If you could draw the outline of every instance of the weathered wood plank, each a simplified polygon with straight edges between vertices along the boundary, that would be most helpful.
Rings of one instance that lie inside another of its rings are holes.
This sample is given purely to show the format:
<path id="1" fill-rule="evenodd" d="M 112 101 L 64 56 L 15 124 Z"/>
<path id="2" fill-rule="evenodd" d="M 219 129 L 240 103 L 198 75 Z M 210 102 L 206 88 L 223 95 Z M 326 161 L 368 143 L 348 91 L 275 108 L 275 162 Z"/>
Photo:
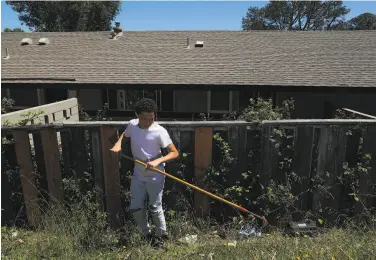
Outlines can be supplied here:
<path id="1" fill-rule="evenodd" d="M 20 173 L 20 177 L 23 195 L 24 199 L 28 222 L 30 226 L 35 227 L 38 225 L 40 215 L 40 211 L 38 205 L 38 192 L 36 184 L 35 172 L 34 172 L 32 159 L 31 154 L 31 150 L 29 136 L 27 131 L 20 130 L 18 131 L 14 131 L 15 150 L 17 159 L 17 163 L 19 167 Z"/>
<path id="2" fill-rule="evenodd" d="M 302 216 L 299 211 L 303 211 L 307 210 L 309 190 L 309 184 L 311 176 L 311 168 L 313 147 L 314 135 L 314 127 L 310 126 L 306 127 L 302 126 L 298 126 L 296 132 L 294 146 L 293 169 L 299 179 L 293 186 L 293 191 L 295 196 L 298 196 L 295 206 L 298 210 L 297 214 L 295 215 L 296 221 L 301 220 Z"/>
<path id="3" fill-rule="evenodd" d="M 83 179 L 85 175 L 84 174 L 88 167 L 88 156 L 86 148 L 85 135 L 85 128 L 81 127 L 73 129 L 71 129 L 72 137 L 72 152 L 74 155 L 73 167 L 75 172 L 75 176 L 78 178 Z"/>
<path id="4" fill-rule="evenodd" d="M 212 160 L 212 147 L 213 129 L 208 127 L 203 128 L 197 128 L 195 132 L 195 153 L 194 157 L 195 171 L 195 178 L 198 184 L 201 188 L 206 189 L 206 188 L 203 182 L 205 175 L 205 169 L 211 166 Z M 198 216 L 206 216 L 209 212 L 209 198 L 205 195 L 195 190 L 194 204 L 195 212 Z"/>
<path id="5" fill-rule="evenodd" d="M 1 224 L 2 226 L 7 225 L 13 225 L 14 217 L 14 212 L 12 203 L 11 199 L 12 193 L 11 187 L 9 182 L 7 173 L 5 169 L 5 159 L 3 155 L 4 150 L 3 152 L 2 150 L 1 167 L 1 209 L 2 207 Z"/>
<path id="6" fill-rule="evenodd" d="M 109 216 L 109 221 L 111 226 L 116 228 L 121 226 L 121 209 L 120 190 L 119 159 L 119 154 L 111 152 L 110 150 L 114 144 L 117 134 L 117 129 L 110 127 L 104 126 L 100 128 L 100 135 L 102 147 L 103 167 L 104 182 L 106 202 L 106 210 Z"/>
<path id="7" fill-rule="evenodd" d="M 372 205 L 372 200 L 376 199 L 368 195 L 376 194 L 376 132 L 376 126 L 368 126 L 365 132 L 363 141 L 362 162 L 364 167 L 370 166 L 370 169 L 366 172 L 360 172 L 359 181 L 359 190 L 360 194 L 359 196 L 359 200 L 356 204 L 355 209 L 355 213 L 361 216 L 365 209 Z"/>
<path id="8" fill-rule="evenodd" d="M 247 155 L 248 157 L 246 150 L 247 152 L 247 128 L 244 126 L 240 126 L 238 130 L 237 141 L 238 139 L 238 147 L 237 145 L 238 153 L 238 163 L 237 174 L 240 174 L 247 170 Z"/>
<path id="9" fill-rule="evenodd" d="M 235 177 L 230 179 L 234 182 L 238 181 L 244 171 L 246 171 L 247 167 L 246 162 L 247 164 L 247 128 L 243 126 L 231 126 L 228 131 L 228 135 L 229 145 L 231 149 L 231 154 L 234 158 L 234 162 L 232 164 L 232 172 Z"/>
<path id="10" fill-rule="evenodd" d="M 41 132 L 41 138 L 43 150 L 44 159 L 45 163 L 45 172 L 46 172 L 48 188 L 50 199 L 55 199 L 62 202 L 64 196 L 62 188 L 62 180 L 61 173 L 60 158 L 57 140 L 57 135 L 56 130 L 52 129 L 42 129 Z"/>
<path id="11" fill-rule="evenodd" d="M 177 128 L 170 128 L 169 130 L 172 141 L 176 147 L 180 154 L 180 130 Z M 168 168 L 171 174 L 175 175 L 179 168 L 179 160 L 175 160 L 168 163 L 167 162 Z"/>
<path id="12" fill-rule="evenodd" d="M 260 180 L 261 184 L 265 187 L 270 179 L 277 170 L 278 164 L 278 154 L 275 145 L 272 141 L 273 135 L 272 137 L 273 128 L 268 126 L 264 126 L 262 132 L 261 155 Z"/>
<path id="13" fill-rule="evenodd" d="M 347 137 L 346 136 L 347 127 L 337 126 L 330 126 L 332 127 L 322 129 L 323 132 L 320 141 L 323 144 L 320 144 L 318 167 L 318 174 L 324 179 L 324 185 L 320 195 L 316 197 L 321 199 L 321 204 L 325 206 L 324 213 L 329 221 L 334 221 L 337 217 L 342 186 L 338 182 L 338 177 L 341 177 L 343 173 L 343 164 L 345 160 L 346 146 Z M 318 202 L 316 199 L 315 205 L 316 207 Z M 324 142 L 323 138 L 327 138 Z"/>
<path id="14" fill-rule="evenodd" d="M 41 201 L 44 201 L 48 199 L 48 187 L 47 180 L 43 150 L 41 137 L 40 133 L 33 133 L 33 141 L 35 153 L 35 158 L 37 167 L 39 186 L 40 187 L 40 191 L 44 199 Z"/>
<path id="15" fill-rule="evenodd" d="M 348 162 L 348 167 L 355 167 L 358 162 L 359 157 L 358 150 L 359 150 L 360 138 L 362 134 L 361 129 L 352 129 L 350 128 L 346 134 L 347 134 L 347 143 L 345 160 Z"/>
<path id="16" fill-rule="evenodd" d="M 95 128 L 91 130 L 92 152 L 93 164 L 93 170 L 95 183 L 96 199 L 96 200 L 99 205 L 101 210 L 104 211 L 105 207 L 104 196 L 104 186 L 103 165 L 102 157 L 101 140 L 100 130 L 99 128 Z"/>
<path id="17" fill-rule="evenodd" d="M 231 170 L 234 176 L 234 178 L 230 178 L 230 185 L 234 184 L 237 181 L 240 174 L 238 171 L 239 169 L 239 142 L 238 137 L 239 131 L 239 127 L 235 126 L 232 126 L 228 128 L 228 138 L 229 142 L 228 142 L 231 149 L 231 155 L 234 159 L 234 160 L 231 166 Z"/>
<path id="18" fill-rule="evenodd" d="M 60 131 L 61 141 L 62 155 L 63 159 L 64 169 L 64 176 L 67 177 L 72 177 L 72 139 L 70 130 Z"/>

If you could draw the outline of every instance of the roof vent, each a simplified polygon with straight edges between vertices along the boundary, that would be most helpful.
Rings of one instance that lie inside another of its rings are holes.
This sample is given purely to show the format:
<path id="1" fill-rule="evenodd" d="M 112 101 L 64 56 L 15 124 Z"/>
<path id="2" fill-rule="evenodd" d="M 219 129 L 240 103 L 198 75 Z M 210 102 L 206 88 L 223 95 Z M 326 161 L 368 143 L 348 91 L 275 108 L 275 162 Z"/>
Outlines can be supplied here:
<path id="1" fill-rule="evenodd" d="M 6 56 L 2 58 L 5 59 L 9 59 L 10 57 L 8 50 L 8 48 L 5 48 Z"/>
<path id="2" fill-rule="evenodd" d="M 21 45 L 31 45 L 32 43 L 32 39 L 30 38 L 23 38 L 21 41 Z"/>
<path id="3" fill-rule="evenodd" d="M 49 39 L 47 38 L 40 38 L 40 40 L 38 42 L 39 45 L 46 45 L 50 43 Z"/>
<path id="4" fill-rule="evenodd" d="M 202 41 L 196 41 L 195 47 L 203 47 L 204 46 L 204 42 Z"/>
<path id="5" fill-rule="evenodd" d="M 113 31 L 110 33 L 110 37 L 108 38 L 116 40 L 117 38 L 118 37 L 123 35 L 123 31 L 121 27 L 120 26 L 120 22 L 115 22 L 115 27 L 113 27 Z"/>

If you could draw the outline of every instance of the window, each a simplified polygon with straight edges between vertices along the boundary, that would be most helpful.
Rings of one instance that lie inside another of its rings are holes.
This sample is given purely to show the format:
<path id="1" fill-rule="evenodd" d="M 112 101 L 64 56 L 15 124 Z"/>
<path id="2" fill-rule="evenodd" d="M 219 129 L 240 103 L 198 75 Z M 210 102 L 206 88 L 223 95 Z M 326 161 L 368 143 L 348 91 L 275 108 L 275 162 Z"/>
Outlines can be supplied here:
<path id="1" fill-rule="evenodd" d="M 107 94 L 102 100 L 109 103 L 109 109 L 113 110 L 132 111 L 134 110 L 134 106 L 136 102 L 142 98 L 148 98 L 153 99 L 156 103 L 159 111 L 173 111 L 173 90 L 136 90 L 107 90 Z"/>
<path id="2" fill-rule="evenodd" d="M 212 90 L 208 92 L 208 112 L 217 112 L 224 113 L 231 112 L 232 110 L 232 91 L 220 90 L 216 90 L 214 91 Z"/>
<path id="3" fill-rule="evenodd" d="M 14 100 L 15 101 L 13 107 L 14 108 L 34 107 L 39 105 L 38 102 L 38 98 L 37 91 L 36 89 L 26 88 L 21 89 L 11 88 L 9 92 L 10 98 Z"/>

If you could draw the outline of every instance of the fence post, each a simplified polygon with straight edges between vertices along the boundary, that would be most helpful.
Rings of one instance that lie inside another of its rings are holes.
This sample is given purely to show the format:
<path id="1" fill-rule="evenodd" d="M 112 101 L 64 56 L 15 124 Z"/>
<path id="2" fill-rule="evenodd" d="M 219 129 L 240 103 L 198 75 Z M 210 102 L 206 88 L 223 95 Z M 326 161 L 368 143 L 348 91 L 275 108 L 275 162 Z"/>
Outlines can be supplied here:
<path id="1" fill-rule="evenodd" d="M 17 163 L 19 167 L 20 173 L 20 178 L 22 189 L 26 210 L 27 218 L 29 223 L 32 227 L 36 227 L 38 223 L 40 212 L 38 205 L 38 189 L 37 191 L 35 176 L 31 154 L 31 150 L 29 136 L 27 131 L 21 130 L 15 130 L 13 134 L 15 143 L 15 148 Z"/>
<path id="2" fill-rule="evenodd" d="M 195 168 L 195 178 L 198 184 L 201 188 L 206 189 L 203 180 L 205 176 L 205 169 L 211 166 L 212 160 L 212 147 L 213 129 L 210 127 L 200 127 L 195 129 L 195 158 L 194 162 Z M 194 206 L 195 212 L 198 216 L 204 216 L 208 214 L 210 206 L 209 202 L 209 198 L 205 195 L 195 190 L 194 202 Z"/>
<path id="3" fill-rule="evenodd" d="M 119 154 L 115 153 L 110 150 L 115 143 L 117 138 L 117 131 L 114 127 L 102 126 L 100 129 L 101 136 L 100 134 L 102 149 L 103 165 L 104 185 L 105 189 L 106 205 L 106 210 L 109 215 L 109 220 L 112 227 L 116 228 L 120 227 L 121 223 L 121 206 L 120 193 Z"/>

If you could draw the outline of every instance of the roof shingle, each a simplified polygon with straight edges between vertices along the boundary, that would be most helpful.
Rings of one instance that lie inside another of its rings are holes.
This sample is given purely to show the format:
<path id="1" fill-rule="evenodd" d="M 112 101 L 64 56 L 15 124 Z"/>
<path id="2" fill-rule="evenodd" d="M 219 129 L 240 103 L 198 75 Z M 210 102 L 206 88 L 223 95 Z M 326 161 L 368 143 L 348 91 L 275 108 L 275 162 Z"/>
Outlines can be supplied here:
<path id="1" fill-rule="evenodd" d="M 2 82 L 31 82 L 22 78 L 60 78 L 77 79 L 66 84 L 81 83 L 151 84 L 200 84 L 221 85 L 320 86 L 376 87 L 376 31 L 299 32 L 281 31 L 154 31 L 126 32 L 117 40 L 109 40 L 109 32 L 19 33 L 2 33 L 2 49 L 8 48 L 10 59 L 2 59 Z M 33 45 L 20 46 L 21 39 L 26 37 L 33 38 Z M 36 44 L 41 37 L 49 38 L 50 44 L 42 46 Z M 194 48 L 195 41 L 204 41 L 204 48 Z M 51 79 L 40 82 L 61 82 Z M 187 49 L 187 39 L 189 37 L 190 49 Z"/>

